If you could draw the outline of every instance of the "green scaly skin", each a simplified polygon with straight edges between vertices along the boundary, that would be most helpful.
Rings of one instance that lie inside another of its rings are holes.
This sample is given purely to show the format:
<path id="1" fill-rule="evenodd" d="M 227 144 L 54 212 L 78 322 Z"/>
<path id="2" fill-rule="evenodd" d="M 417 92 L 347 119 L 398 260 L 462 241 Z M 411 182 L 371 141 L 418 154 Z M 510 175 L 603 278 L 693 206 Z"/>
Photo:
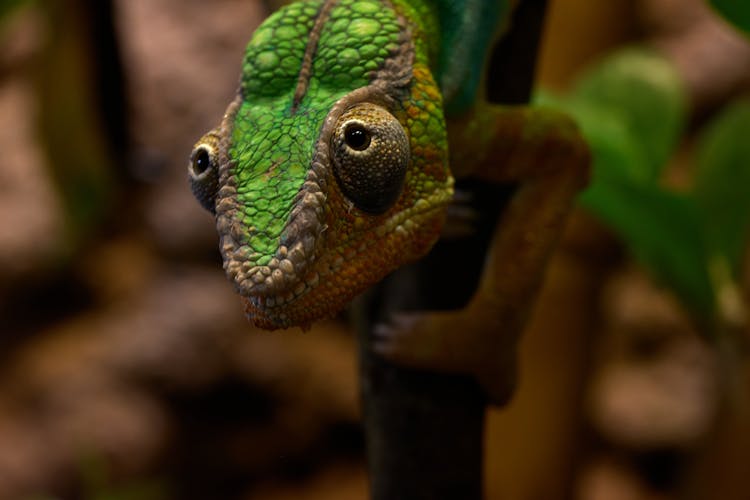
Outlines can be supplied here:
<path id="1" fill-rule="evenodd" d="M 189 170 L 193 191 L 204 206 L 215 213 L 225 271 L 242 298 L 248 318 L 259 327 L 270 329 L 303 326 L 338 313 L 353 297 L 401 265 L 422 257 L 438 239 L 453 192 L 453 174 L 472 175 L 494 181 L 516 181 L 523 185 L 498 231 L 481 285 L 468 309 L 478 332 L 458 342 L 450 334 L 455 318 L 429 314 L 401 317 L 377 330 L 376 350 L 398 361 L 417 366 L 475 373 L 498 401 L 505 395 L 507 383 L 485 382 L 499 375 L 486 367 L 512 348 L 550 250 L 574 195 L 585 182 L 587 157 L 576 128 L 562 116 L 549 112 L 493 107 L 483 102 L 480 83 L 488 48 L 508 20 L 510 8 L 506 1 L 340 0 L 312 0 L 293 3 L 276 12 L 259 27 L 248 44 L 243 63 L 240 89 L 219 126 L 205 135 L 194 147 Z M 530 223 L 541 228 L 531 244 L 526 239 Z M 508 273 L 503 263 L 512 261 L 517 269 Z M 499 374 L 507 380 L 507 366 Z M 496 326 L 509 332 L 498 335 Z"/>

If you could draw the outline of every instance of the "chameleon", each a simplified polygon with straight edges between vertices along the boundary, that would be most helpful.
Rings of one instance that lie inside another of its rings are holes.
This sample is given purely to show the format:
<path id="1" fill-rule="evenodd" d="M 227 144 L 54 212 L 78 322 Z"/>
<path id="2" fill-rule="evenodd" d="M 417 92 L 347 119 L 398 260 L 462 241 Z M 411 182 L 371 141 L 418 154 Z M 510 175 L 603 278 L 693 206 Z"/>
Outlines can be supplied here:
<path id="1" fill-rule="evenodd" d="M 198 201 L 215 216 L 224 271 L 240 295 L 247 318 L 258 327 L 271 330 L 299 326 L 305 329 L 314 321 L 337 314 L 359 294 L 397 268 L 424 256 L 439 238 L 454 198 L 454 179 L 469 177 L 495 183 L 517 183 L 518 187 L 495 230 L 478 288 L 464 310 L 402 314 L 374 329 L 374 351 L 396 362 L 419 368 L 474 374 L 494 402 L 506 399 L 512 375 L 515 346 L 543 277 L 544 268 L 578 192 L 586 185 L 590 160 L 586 144 L 572 119 L 551 109 L 490 104 L 482 84 L 490 49 L 508 25 L 515 2 L 500 0 L 302 0 L 286 5 L 267 18 L 253 33 L 243 56 L 239 88 L 219 125 L 201 137 L 192 150 L 188 167 L 190 186 Z M 444 274 L 461 273 L 460 262 Z"/>

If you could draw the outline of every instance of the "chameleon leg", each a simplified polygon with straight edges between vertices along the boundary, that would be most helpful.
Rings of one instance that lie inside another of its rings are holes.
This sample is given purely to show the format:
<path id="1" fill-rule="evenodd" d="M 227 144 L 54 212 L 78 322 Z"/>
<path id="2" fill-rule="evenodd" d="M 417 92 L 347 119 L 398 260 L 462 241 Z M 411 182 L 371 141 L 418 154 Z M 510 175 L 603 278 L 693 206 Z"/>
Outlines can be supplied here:
<path id="1" fill-rule="evenodd" d="M 478 288 L 467 307 L 459 311 L 408 313 L 395 315 L 389 323 L 376 326 L 374 349 L 395 362 L 424 369 L 473 374 L 486 391 L 491 402 L 502 405 L 509 398 L 515 385 L 517 343 L 542 280 L 547 262 L 577 193 L 585 186 L 588 175 L 589 155 L 584 141 L 573 122 L 564 115 L 548 110 L 521 107 L 511 108 L 488 106 L 448 126 L 452 150 L 451 162 L 459 173 L 494 182 L 518 182 L 518 188 L 496 228 Z"/>

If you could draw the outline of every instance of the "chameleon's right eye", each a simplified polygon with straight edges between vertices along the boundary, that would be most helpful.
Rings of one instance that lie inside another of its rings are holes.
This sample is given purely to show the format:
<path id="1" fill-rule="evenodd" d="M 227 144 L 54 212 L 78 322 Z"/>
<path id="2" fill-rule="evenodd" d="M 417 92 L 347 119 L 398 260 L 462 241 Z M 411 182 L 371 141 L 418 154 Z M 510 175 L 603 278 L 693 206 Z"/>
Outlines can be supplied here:
<path id="1" fill-rule="evenodd" d="M 200 175 L 210 168 L 211 164 L 210 158 L 210 154 L 206 147 L 201 147 L 196 151 L 195 156 L 192 163 L 193 167 L 193 171 L 196 175 Z"/>
<path id="2" fill-rule="evenodd" d="M 382 214 L 392 207 L 401 194 L 411 155 L 409 141 L 405 131 L 398 120 L 384 108 L 370 103 L 362 103 L 344 112 L 340 118 L 331 139 L 331 146 L 334 174 L 343 194 L 359 209 L 370 214 Z"/>
<path id="3" fill-rule="evenodd" d="M 202 206 L 211 212 L 215 214 L 215 201 L 218 188 L 218 177 L 217 154 L 214 144 L 214 137 L 209 137 L 207 141 L 202 141 L 197 144 L 192 151 L 188 168 L 188 172 L 191 190 Z"/>

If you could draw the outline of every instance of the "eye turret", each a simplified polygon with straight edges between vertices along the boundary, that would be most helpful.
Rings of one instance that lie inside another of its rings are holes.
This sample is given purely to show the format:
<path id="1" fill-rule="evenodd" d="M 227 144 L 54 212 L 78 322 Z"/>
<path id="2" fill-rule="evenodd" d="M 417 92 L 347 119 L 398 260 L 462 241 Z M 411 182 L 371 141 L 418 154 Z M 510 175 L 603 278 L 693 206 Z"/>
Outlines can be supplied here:
<path id="1" fill-rule="evenodd" d="M 190 156 L 190 161 L 188 167 L 188 173 L 191 190 L 202 206 L 211 212 L 215 214 L 215 205 L 218 188 L 218 153 L 217 149 L 218 139 L 214 132 L 208 132 L 195 146 Z"/>
<path id="2" fill-rule="evenodd" d="M 341 116 L 331 139 L 331 144 L 334 174 L 343 193 L 356 207 L 365 212 L 373 214 L 380 214 L 385 212 L 396 202 L 402 191 L 411 155 L 409 141 L 405 131 L 397 119 L 383 107 L 368 103 L 364 103 L 353 107 Z"/>

